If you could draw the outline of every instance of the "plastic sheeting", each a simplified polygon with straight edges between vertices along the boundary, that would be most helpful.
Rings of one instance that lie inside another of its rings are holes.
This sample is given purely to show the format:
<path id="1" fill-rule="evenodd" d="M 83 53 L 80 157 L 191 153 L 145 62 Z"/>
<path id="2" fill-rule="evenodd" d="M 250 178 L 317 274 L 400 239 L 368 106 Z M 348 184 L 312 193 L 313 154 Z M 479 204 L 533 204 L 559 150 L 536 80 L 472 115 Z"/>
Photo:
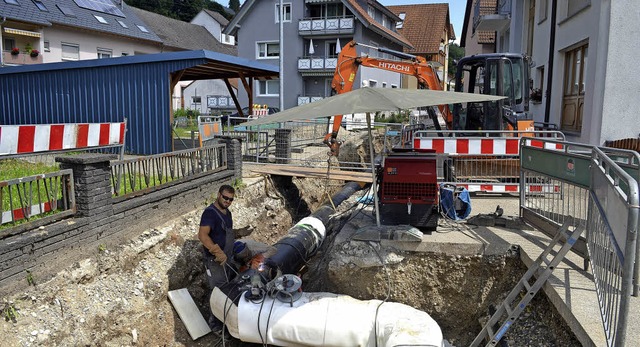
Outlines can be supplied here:
<path id="1" fill-rule="evenodd" d="M 241 298 L 237 307 L 220 291 L 215 289 L 211 298 L 211 305 L 215 315 L 222 321 L 226 313 L 226 324 L 231 334 L 242 341 L 256 343 L 266 343 L 281 346 L 393 346 L 401 345 L 442 346 L 443 336 L 438 324 L 426 313 L 400 303 L 383 302 L 379 300 L 360 301 L 349 296 L 329 293 L 302 293 L 302 297 L 291 305 L 267 297 L 263 302 L 255 303 Z"/>
<path id="2" fill-rule="evenodd" d="M 440 184 L 440 207 L 446 217 L 455 220 L 461 220 L 467 218 L 471 212 L 471 204 L 469 192 L 465 188 L 457 187 L 447 184 Z"/>

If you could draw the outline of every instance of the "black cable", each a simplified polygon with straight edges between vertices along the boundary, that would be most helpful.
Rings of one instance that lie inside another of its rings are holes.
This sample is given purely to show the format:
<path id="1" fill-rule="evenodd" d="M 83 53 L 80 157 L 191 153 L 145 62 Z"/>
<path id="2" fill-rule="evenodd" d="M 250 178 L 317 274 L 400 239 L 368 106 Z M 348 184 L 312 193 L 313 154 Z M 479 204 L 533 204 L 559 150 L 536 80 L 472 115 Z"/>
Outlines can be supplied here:
<path id="1" fill-rule="evenodd" d="M 262 300 L 258 314 L 257 321 L 257 327 L 261 342 L 264 346 L 265 342 L 260 329 L 260 322 L 261 312 L 265 301 L 263 297 L 263 300 Z M 267 294 L 265 291 L 265 298 Z M 264 332 L 267 333 L 267 331 Z"/>
<path id="2" fill-rule="evenodd" d="M 230 310 L 233 306 L 231 304 L 227 310 L 227 304 L 229 297 L 230 296 L 226 296 L 226 297 L 223 309 L 223 319 L 222 338 L 222 343 L 223 347 L 225 346 L 225 334 L 224 334 L 226 326 L 226 321 L 227 315 Z M 242 293 L 241 291 L 235 298 L 231 303 L 236 302 Z"/>
<path id="3" fill-rule="evenodd" d="M 277 299 L 277 298 L 274 297 L 272 303 L 267 320 L 266 328 L 266 332 L 268 332 L 268 329 L 273 308 Z M 265 344 L 265 347 L 269 346 L 267 345 L 269 344 Z M 277 297 L 277 292 L 276 295 Z"/>

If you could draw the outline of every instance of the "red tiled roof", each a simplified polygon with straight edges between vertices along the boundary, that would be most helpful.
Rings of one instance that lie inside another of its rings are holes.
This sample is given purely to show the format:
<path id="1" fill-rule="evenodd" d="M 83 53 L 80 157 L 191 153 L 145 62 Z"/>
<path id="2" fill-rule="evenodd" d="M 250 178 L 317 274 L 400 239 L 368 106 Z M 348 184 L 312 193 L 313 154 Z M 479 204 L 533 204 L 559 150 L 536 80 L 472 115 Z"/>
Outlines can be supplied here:
<path id="1" fill-rule="evenodd" d="M 387 6 L 388 9 L 398 16 L 402 13 L 406 13 L 402 28 L 398 28 L 398 32 L 408 39 L 415 48 L 410 50 L 405 49 L 405 52 L 420 54 L 438 54 L 441 40 L 445 38 L 444 32 L 450 30 L 449 15 L 449 5 L 445 3 L 440 4 L 427 4 L 407 5 Z M 454 36 L 453 31 L 449 35 Z"/>

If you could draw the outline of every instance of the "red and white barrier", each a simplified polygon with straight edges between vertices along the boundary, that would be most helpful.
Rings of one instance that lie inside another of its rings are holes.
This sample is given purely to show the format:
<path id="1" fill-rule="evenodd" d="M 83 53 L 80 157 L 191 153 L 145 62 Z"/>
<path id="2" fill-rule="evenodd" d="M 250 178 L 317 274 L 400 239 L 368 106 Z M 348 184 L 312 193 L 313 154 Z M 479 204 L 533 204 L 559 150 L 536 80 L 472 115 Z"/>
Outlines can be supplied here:
<path id="1" fill-rule="evenodd" d="M 0 125 L 0 155 L 29 154 L 39 152 L 80 149 L 92 147 L 124 145 L 125 123 L 121 123 L 92 123 L 70 124 L 24 125 Z"/>
<path id="2" fill-rule="evenodd" d="M 0 224 L 16 221 L 24 219 L 28 216 L 30 217 L 38 215 L 44 213 L 49 212 L 53 210 L 51 202 L 45 202 L 37 205 L 33 205 L 29 207 L 27 207 L 28 211 L 26 211 L 20 208 L 12 211 L 3 211 L 0 217 Z"/>
<path id="3" fill-rule="evenodd" d="M 519 184 L 503 184 L 497 183 L 495 184 L 456 184 L 457 187 L 463 187 L 470 192 L 500 193 L 520 193 L 520 188 Z M 534 185 L 526 185 L 527 193 L 560 193 L 560 186 L 556 185 L 551 185 L 538 184 Z"/>
<path id="4" fill-rule="evenodd" d="M 519 193 L 520 189 L 519 183 L 502 183 L 500 179 L 509 178 L 511 182 L 516 182 L 519 178 L 518 174 L 511 171 L 512 166 L 508 164 L 500 164 L 500 161 L 509 160 L 519 161 L 521 138 L 515 137 L 451 137 L 415 136 L 413 142 L 414 149 L 422 149 L 433 150 L 437 153 L 450 155 L 454 160 L 454 166 L 461 166 L 465 168 L 464 173 L 457 172 L 461 175 L 453 182 L 457 186 L 466 188 L 470 192 L 513 193 Z M 564 150 L 563 144 L 551 141 L 541 140 L 534 138 L 524 138 L 524 145 L 552 150 Z M 540 184 L 542 185 L 526 185 L 527 192 L 536 193 L 559 193 L 559 186 Z M 469 160 L 485 160 L 477 165 L 462 165 Z M 481 156 L 485 159 L 469 159 L 469 157 Z M 492 160 L 493 156 L 500 157 Z M 467 169 L 473 171 L 468 173 Z"/>
<path id="5" fill-rule="evenodd" d="M 413 146 L 417 149 L 427 149 L 434 150 L 438 153 L 445 153 L 453 155 L 518 155 L 520 138 L 425 138 L 415 137 Z M 527 146 L 557 150 L 562 150 L 562 144 L 531 139 L 525 140 Z"/>

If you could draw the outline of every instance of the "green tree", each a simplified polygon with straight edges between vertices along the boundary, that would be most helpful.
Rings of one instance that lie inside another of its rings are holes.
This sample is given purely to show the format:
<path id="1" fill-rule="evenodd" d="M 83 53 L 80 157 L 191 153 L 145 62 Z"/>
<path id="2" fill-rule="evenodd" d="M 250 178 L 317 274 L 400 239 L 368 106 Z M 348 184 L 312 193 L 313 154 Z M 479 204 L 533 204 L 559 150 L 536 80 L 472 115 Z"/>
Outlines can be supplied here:
<path id="1" fill-rule="evenodd" d="M 232 9 L 236 14 L 239 10 L 240 6 L 240 1 L 238 0 L 229 0 L 229 4 L 228 5 L 230 9 Z"/>
<path id="2" fill-rule="evenodd" d="M 174 0 L 173 3 L 172 11 L 177 17 L 179 19 L 183 21 L 188 22 L 196 16 L 204 7 L 204 0 Z"/>
<path id="3" fill-rule="evenodd" d="M 220 4 L 214 1 L 207 1 L 206 6 L 209 10 L 220 13 L 222 16 L 229 20 L 232 18 L 232 15 L 226 11 L 224 7 Z"/>
<path id="4" fill-rule="evenodd" d="M 457 61 L 464 57 L 465 53 L 464 49 L 457 44 L 453 42 L 449 47 L 448 68 L 448 72 L 452 80 L 455 76 L 457 69 Z"/>

